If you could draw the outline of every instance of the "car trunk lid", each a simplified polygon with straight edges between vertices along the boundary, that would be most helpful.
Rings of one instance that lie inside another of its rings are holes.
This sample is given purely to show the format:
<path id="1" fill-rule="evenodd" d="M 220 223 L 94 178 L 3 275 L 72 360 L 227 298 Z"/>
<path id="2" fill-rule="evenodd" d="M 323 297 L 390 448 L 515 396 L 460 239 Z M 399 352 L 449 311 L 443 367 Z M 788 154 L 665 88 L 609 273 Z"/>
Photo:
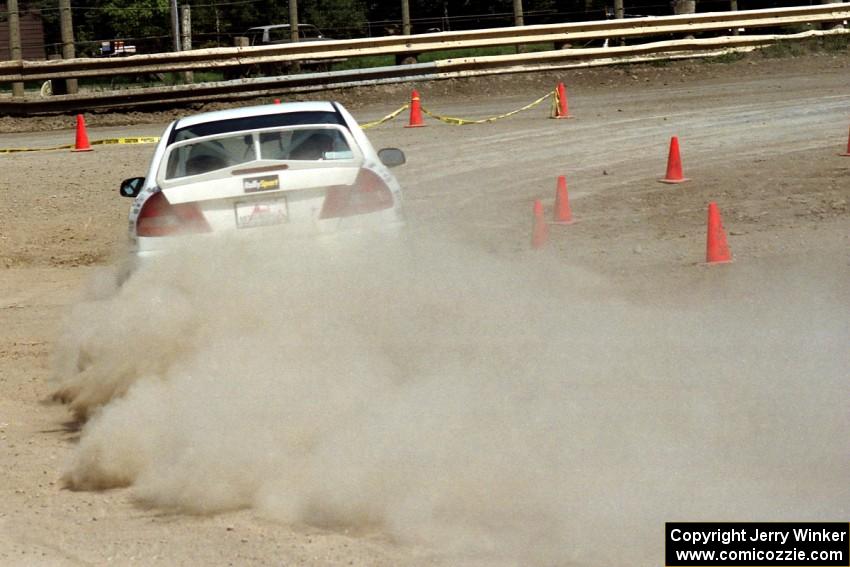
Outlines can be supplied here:
<path id="1" fill-rule="evenodd" d="M 360 168 L 360 163 L 341 165 L 330 163 L 312 163 L 308 164 L 286 164 L 270 165 L 254 164 L 250 167 L 240 166 L 232 169 L 226 176 L 218 175 L 204 175 L 190 181 L 183 179 L 180 183 L 161 189 L 169 202 L 174 204 L 225 199 L 248 198 L 254 196 L 301 192 L 313 193 L 317 190 L 324 194 L 323 188 L 338 186 L 352 185 L 356 179 Z"/>

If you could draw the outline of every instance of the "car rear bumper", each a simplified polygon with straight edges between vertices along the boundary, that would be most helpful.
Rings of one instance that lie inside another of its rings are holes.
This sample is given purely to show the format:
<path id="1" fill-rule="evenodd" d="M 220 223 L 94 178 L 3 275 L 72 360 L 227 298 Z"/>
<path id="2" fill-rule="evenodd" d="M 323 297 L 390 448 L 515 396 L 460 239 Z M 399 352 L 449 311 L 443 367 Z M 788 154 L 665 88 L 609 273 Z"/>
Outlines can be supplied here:
<path id="1" fill-rule="evenodd" d="M 396 218 L 388 222 L 382 218 L 381 223 L 370 223 L 361 218 L 333 231 L 291 233 L 278 230 L 278 227 L 261 227 L 244 230 L 198 234 L 172 237 L 140 237 L 135 240 L 135 244 L 131 249 L 131 255 L 136 259 L 135 263 L 137 267 L 150 259 L 172 254 L 179 250 L 206 249 L 223 245 L 247 243 L 277 239 L 281 241 L 302 243 L 330 251 L 348 246 L 363 238 L 372 236 L 395 238 L 402 234 L 405 224 L 398 214 Z"/>

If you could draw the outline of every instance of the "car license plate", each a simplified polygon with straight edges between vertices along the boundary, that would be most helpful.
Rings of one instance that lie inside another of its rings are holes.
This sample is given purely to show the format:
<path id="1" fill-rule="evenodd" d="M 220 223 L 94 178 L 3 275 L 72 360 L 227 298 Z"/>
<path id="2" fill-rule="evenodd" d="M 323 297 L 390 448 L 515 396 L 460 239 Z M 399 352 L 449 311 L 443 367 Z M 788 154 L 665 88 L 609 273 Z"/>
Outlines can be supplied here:
<path id="1" fill-rule="evenodd" d="M 280 224 L 286 222 L 288 218 L 287 203 L 285 198 L 281 199 L 257 200 L 235 202 L 235 212 L 237 228 L 249 228 L 267 226 Z"/>

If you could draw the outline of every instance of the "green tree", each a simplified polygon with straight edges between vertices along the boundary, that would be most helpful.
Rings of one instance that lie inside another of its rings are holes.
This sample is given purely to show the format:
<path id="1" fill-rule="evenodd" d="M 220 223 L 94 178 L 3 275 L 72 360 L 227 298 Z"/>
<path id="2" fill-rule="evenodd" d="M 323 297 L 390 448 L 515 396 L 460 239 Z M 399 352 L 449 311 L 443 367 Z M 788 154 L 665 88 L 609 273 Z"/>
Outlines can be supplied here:
<path id="1" fill-rule="evenodd" d="M 106 0 L 99 4 L 97 12 L 86 12 L 93 14 L 98 24 L 110 28 L 116 37 L 145 37 L 166 35 L 170 33 L 170 5 L 169 0 Z"/>
<path id="2" fill-rule="evenodd" d="M 301 22 L 314 24 L 330 36 L 342 38 L 359 36 L 363 35 L 367 19 L 366 2 L 362 0 L 300 0 L 299 6 Z"/>

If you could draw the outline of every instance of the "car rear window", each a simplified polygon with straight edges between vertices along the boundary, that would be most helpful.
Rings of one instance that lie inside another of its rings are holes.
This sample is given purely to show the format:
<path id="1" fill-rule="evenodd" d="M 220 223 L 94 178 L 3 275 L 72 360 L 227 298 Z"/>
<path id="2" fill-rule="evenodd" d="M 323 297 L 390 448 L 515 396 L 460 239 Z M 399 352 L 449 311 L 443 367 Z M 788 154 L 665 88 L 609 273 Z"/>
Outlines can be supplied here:
<path id="1" fill-rule="evenodd" d="M 348 128 L 341 116 L 337 112 L 315 111 L 303 111 L 244 117 L 198 124 L 174 130 L 168 144 L 197 137 L 208 136 L 226 133 L 287 126 L 318 124 L 335 124 Z"/>
<path id="2" fill-rule="evenodd" d="M 325 126 L 310 125 L 260 131 L 226 134 L 182 141 L 168 150 L 165 179 L 174 179 L 208 173 L 257 160 L 318 161 L 341 161 L 354 159 L 354 153 L 341 129 Z"/>

